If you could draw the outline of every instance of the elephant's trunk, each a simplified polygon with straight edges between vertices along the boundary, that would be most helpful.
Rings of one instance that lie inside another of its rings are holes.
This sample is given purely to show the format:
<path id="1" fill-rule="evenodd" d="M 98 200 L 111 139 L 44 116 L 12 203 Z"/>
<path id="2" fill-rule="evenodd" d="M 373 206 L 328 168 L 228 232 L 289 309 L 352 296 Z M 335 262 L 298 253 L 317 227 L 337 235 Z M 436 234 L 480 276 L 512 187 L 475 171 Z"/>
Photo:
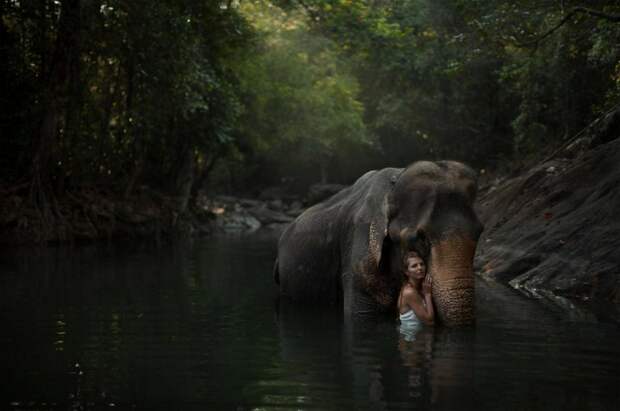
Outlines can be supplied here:
<path id="1" fill-rule="evenodd" d="M 476 246 L 476 242 L 464 236 L 452 234 L 432 244 L 431 251 L 429 270 L 433 280 L 432 287 L 433 298 L 436 309 L 436 314 L 440 322 L 449 325 L 464 325 L 473 323 L 475 319 L 475 290 L 473 270 L 473 259 Z"/>

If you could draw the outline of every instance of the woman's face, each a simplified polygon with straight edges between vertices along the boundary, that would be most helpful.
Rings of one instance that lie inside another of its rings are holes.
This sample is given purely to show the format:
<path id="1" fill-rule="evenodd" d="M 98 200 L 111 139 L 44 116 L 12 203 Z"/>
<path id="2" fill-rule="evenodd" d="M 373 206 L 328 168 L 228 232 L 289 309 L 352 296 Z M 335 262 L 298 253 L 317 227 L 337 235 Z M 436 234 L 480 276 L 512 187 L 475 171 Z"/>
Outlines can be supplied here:
<path id="1" fill-rule="evenodd" d="M 412 256 L 407 258 L 406 273 L 407 277 L 417 279 L 423 279 L 426 274 L 426 267 L 424 262 L 421 258 L 416 256 Z"/>

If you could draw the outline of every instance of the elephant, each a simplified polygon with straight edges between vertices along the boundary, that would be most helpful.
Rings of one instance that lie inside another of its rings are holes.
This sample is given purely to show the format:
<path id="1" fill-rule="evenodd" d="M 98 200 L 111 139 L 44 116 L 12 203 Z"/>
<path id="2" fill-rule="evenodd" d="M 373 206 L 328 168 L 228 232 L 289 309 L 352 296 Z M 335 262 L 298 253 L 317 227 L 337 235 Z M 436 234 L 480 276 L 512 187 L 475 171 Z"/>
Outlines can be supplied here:
<path id="1" fill-rule="evenodd" d="M 428 272 L 432 277 L 433 301 L 438 322 L 448 325 L 472 324 L 475 319 L 475 291 L 473 260 L 477 243 L 483 227 L 473 208 L 477 190 L 477 174 L 465 164 L 454 161 L 418 161 L 404 168 L 387 168 L 367 172 L 354 183 L 326 200 L 307 209 L 285 229 L 279 239 L 273 276 L 279 287 L 280 295 L 297 302 L 317 304 L 341 304 L 347 315 L 386 313 L 393 312 L 402 282 L 402 261 L 405 254 L 413 249 L 427 262 Z"/>

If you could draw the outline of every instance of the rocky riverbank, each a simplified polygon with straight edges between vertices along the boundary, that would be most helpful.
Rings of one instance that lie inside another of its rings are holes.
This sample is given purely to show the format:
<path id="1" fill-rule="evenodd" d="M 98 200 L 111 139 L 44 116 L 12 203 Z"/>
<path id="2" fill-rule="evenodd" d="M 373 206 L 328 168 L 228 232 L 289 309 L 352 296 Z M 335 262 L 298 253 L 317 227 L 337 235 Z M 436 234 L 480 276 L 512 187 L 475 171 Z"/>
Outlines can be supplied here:
<path id="1" fill-rule="evenodd" d="M 620 222 L 618 217 L 620 210 L 620 111 L 616 111 L 594 123 L 579 136 L 561 147 L 556 152 L 514 176 L 498 179 L 482 187 L 478 201 L 478 212 L 485 226 L 476 257 L 476 266 L 483 277 L 506 284 L 529 296 L 563 309 L 575 317 L 589 316 L 591 312 L 615 320 L 620 319 Z"/>
<path id="2" fill-rule="evenodd" d="M 65 192 L 62 197 L 56 198 L 49 214 L 44 215 L 32 206 L 26 193 L 0 191 L 0 243 L 6 246 L 36 244 L 68 243 L 123 238 L 154 238 L 159 241 L 178 236 L 194 236 L 209 235 L 219 232 L 251 232 L 259 229 L 280 230 L 308 206 L 325 198 L 343 187 L 335 185 L 317 185 L 312 187 L 304 199 L 288 195 L 277 198 L 278 190 L 268 190 L 258 199 L 253 199 L 219 195 L 211 196 L 200 194 L 188 206 L 186 212 L 178 213 L 178 199 L 143 187 L 128 199 L 112 190 L 95 187 L 85 187 Z"/>

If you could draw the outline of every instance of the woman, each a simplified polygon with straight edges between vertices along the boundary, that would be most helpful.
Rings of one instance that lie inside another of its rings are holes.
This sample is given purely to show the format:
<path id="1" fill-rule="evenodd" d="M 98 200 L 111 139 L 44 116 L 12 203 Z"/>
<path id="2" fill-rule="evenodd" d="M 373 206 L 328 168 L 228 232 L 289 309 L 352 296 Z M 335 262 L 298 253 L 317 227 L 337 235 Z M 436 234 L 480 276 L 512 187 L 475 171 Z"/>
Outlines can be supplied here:
<path id="1" fill-rule="evenodd" d="M 432 325 L 434 324 L 434 312 L 432 298 L 431 277 L 426 275 L 426 266 L 424 260 L 415 252 L 411 251 L 406 254 L 404 261 L 405 265 L 404 276 L 404 282 L 401 289 L 398 301 L 398 305 L 401 333 L 405 334 L 405 339 L 413 341 L 415 333 L 420 327 L 421 323 Z"/>

